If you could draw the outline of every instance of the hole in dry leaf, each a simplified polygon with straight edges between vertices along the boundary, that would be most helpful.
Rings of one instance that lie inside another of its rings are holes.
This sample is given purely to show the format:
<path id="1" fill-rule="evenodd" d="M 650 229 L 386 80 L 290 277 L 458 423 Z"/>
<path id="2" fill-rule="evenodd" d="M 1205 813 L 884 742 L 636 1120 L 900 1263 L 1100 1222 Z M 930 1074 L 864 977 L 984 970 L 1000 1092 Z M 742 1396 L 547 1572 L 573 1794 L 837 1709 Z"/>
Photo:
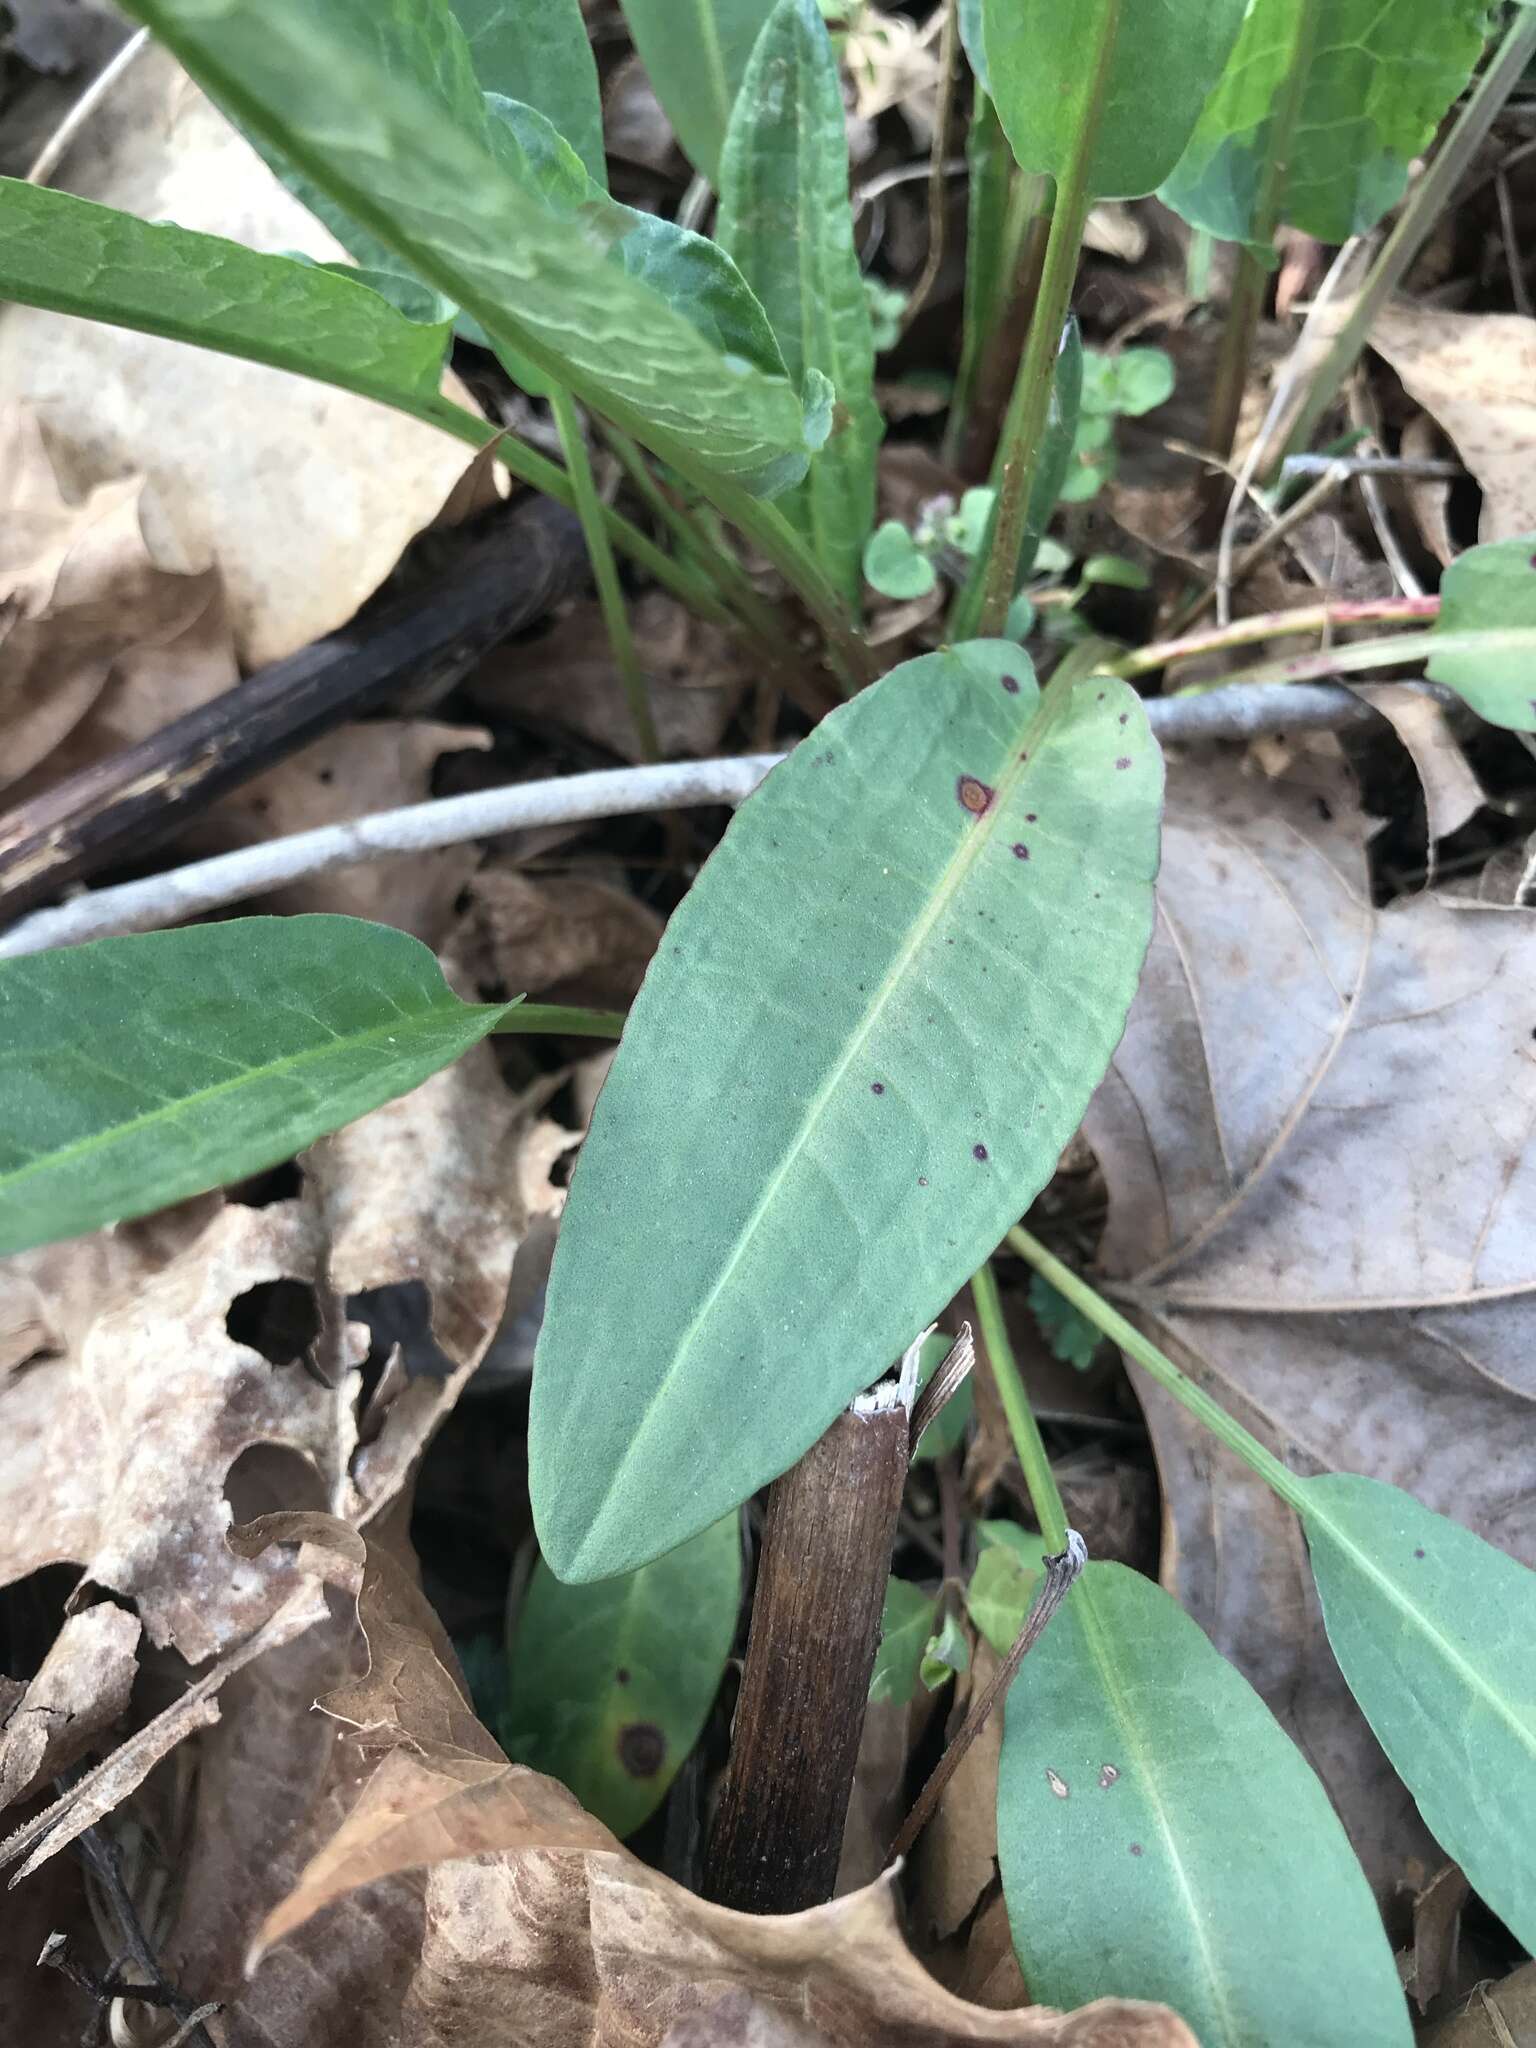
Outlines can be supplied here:
<path id="1" fill-rule="evenodd" d="M 293 1447 L 268 1442 L 248 1446 L 233 1462 L 224 1480 L 224 1495 L 229 1504 L 235 1526 L 269 1513 L 288 1511 L 325 1511 L 329 1505 L 325 1483 L 311 1462 Z"/>
<path id="2" fill-rule="evenodd" d="M 301 1359 L 320 1333 L 320 1315 L 312 1286 L 288 1277 L 259 1283 L 231 1300 L 224 1323 L 230 1339 L 256 1350 L 274 1366 L 286 1367 Z"/>
<path id="3" fill-rule="evenodd" d="M 25 1685 L 37 1674 L 65 1619 L 67 1604 L 80 1582 L 83 1566 L 71 1563 L 59 1563 L 39 1568 L 0 1591 L 0 1674 Z"/>
<path id="4" fill-rule="evenodd" d="M 372 1391 L 393 1347 L 399 1344 L 408 1378 L 446 1379 L 454 1370 L 453 1362 L 439 1345 L 432 1326 L 430 1291 L 422 1281 L 414 1279 L 359 1291 L 347 1297 L 346 1312 L 349 1320 L 366 1324 L 370 1332 L 370 1351 L 363 1367 L 365 1393 Z"/>
<path id="5" fill-rule="evenodd" d="M 228 1199 L 242 1206 L 257 1209 L 299 1197 L 303 1190 L 304 1178 L 302 1170 L 296 1161 L 289 1161 L 233 1186 L 228 1192 Z"/>

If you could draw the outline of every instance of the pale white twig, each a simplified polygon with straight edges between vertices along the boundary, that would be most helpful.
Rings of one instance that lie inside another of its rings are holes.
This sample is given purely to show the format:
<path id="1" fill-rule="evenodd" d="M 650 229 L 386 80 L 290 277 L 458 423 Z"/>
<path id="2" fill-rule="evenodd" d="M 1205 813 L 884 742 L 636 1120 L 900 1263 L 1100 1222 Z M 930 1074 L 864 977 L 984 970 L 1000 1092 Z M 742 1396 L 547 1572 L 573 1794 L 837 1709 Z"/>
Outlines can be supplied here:
<path id="1" fill-rule="evenodd" d="M 48 138 L 27 172 L 25 181 L 33 185 L 43 184 L 49 179 L 80 130 L 147 45 L 150 31 L 141 28 L 128 39 L 74 103 Z"/>
<path id="2" fill-rule="evenodd" d="M 162 928 L 338 868 L 529 828 L 701 805 L 736 805 L 745 799 L 784 755 L 768 753 L 684 763 L 636 767 L 533 782 L 419 804 L 247 847 L 144 879 L 82 894 L 55 908 L 34 912 L 0 935 L 0 958 L 19 956 L 111 935 Z M 1338 728 L 1377 719 L 1375 711 L 1338 684 L 1241 684 L 1196 695 L 1149 700 L 1146 709 L 1153 730 L 1164 743 L 1240 740 L 1277 732 Z"/>

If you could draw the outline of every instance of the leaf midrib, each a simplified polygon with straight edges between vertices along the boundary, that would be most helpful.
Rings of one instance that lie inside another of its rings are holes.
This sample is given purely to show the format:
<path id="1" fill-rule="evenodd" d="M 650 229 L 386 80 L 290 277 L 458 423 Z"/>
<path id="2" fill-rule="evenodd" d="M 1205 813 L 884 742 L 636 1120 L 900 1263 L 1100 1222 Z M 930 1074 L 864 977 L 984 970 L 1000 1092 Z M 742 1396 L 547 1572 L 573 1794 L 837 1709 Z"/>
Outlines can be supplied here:
<path id="1" fill-rule="evenodd" d="M 621 1472 L 630 1464 L 670 1398 L 672 1388 L 699 1333 L 734 1274 L 789 1173 L 817 1127 L 828 1100 L 852 1064 L 932 929 L 993 837 L 1020 782 L 1039 761 L 1038 732 L 1058 715 L 1058 707 L 1070 704 L 1070 696 L 1054 697 L 1042 690 L 1029 721 L 1009 741 L 1009 761 L 998 777 L 994 802 L 956 847 L 932 892 L 927 907 L 910 925 L 907 938 L 871 997 L 858 1028 L 848 1036 L 843 1053 L 805 1109 L 794 1134 L 740 1230 L 712 1288 L 689 1323 L 664 1373 L 651 1391 L 631 1433 L 621 1463 L 610 1484 L 608 1497 L 618 1490 Z M 578 1565 L 584 1541 L 572 1563 Z M 594 1516 L 587 1540 L 597 1525 Z"/>
<path id="2" fill-rule="evenodd" d="M 33 1174 L 49 1171 L 95 1151 L 107 1149 L 160 1122 L 169 1121 L 248 1086 L 285 1075 L 344 1050 L 363 1049 L 392 1032 L 413 1028 L 425 1019 L 451 1020 L 453 1012 L 444 1004 L 345 1036 L 242 1070 L 240 1074 L 215 1083 L 68 1144 L 36 1155 L 19 1168 L 0 1174 L 0 1196 L 8 1195 Z M 515 1005 L 460 1006 L 469 1015 L 490 1013 L 485 1028 L 489 1032 L 497 1018 Z"/>

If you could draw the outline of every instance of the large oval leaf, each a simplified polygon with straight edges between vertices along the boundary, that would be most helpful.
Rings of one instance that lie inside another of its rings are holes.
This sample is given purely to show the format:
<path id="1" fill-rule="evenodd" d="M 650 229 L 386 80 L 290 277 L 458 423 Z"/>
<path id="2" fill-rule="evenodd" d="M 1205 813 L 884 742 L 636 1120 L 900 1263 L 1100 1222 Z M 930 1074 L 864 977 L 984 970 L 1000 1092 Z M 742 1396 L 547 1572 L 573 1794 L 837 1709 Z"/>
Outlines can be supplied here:
<path id="1" fill-rule="evenodd" d="M 562 1585 L 541 1561 L 533 1573 L 508 1648 L 508 1689 L 499 1735 L 510 1756 L 559 1779 L 575 1793 L 583 1806 L 621 1836 L 630 1834 L 654 1812 L 698 1737 L 723 1676 L 741 1601 L 740 1519 L 732 1513 L 675 1551 L 631 1574 L 590 1587 Z"/>
<path id="2" fill-rule="evenodd" d="M 989 88 L 1020 168 L 1060 178 L 1078 155 L 1102 54 L 1104 78 L 1086 170 L 1086 189 L 1092 197 L 1136 196 L 1153 191 L 1174 169 L 1195 127 L 1204 100 L 1221 75 L 1241 25 L 1249 0 L 1081 0 L 1069 7 L 1056 0 L 983 0 L 983 27 Z"/>
<path id="3" fill-rule="evenodd" d="M 504 344 L 668 459 L 765 494 L 803 476 L 809 451 L 799 396 L 786 380 L 719 353 L 654 292 L 607 261 L 603 235 L 578 232 L 517 171 L 505 126 L 488 113 L 457 23 L 442 0 L 378 7 L 373 0 L 260 0 L 134 0 L 128 11 L 152 28 L 219 103 L 422 278 L 472 315 L 498 346 Z"/>
<path id="4" fill-rule="evenodd" d="M 605 189 L 607 177 L 598 73 L 579 0 L 450 0 L 451 8 L 465 35 L 476 77 L 483 90 L 529 104 L 545 116 L 576 153 L 592 178 Z"/>
<path id="5" fill-rule="evenodd" d="M 1161 2002 L 1182 2014 L 1205 2048 L 1307 2043 L 1307 2048 L 1407 2048 L 1413 2037 L 1393 1957 L 1367 1881 L 1317 1777 L 1257 1694 L 1158 1585 L 1118 1564 L 1091 1563 L 1021 1667 L 1007 1699 L 998 1788 L 998 1852 L 1015 1947 L 1033 1996 L 1064 2009 L 1115 1994 Z"/>
<path id="6" fill-rule="evenodd" d="M 831 382 L 840 410 L 839 423 L 801 484 L 781 500 L 782 509 L 804 529 L 824 570 L 854 606 L 859 602 L 862 552 L 875 512 L 875 461 L 884 426 L 873 392 L 875 355 L 868 299 L 855 248 L 848 178 L 848 146 L 838 65 L 816 0 L 780 0 L 754 49 L 728 129 L 721 170 L 717 234 L 766 310 L 793 380 L 803 388 L 807 370 L 818 370 Z"/>
<path id="7" fill-rule="evenodd" d="M 1482 0 L 1263 0 L 1254 0 L 1231 58 L 1161 196 L 1185 218 L 1223 239 L 1269 242 L 1273 226 L 1287 222 L 1324 241 L 1339 242 L 1370 229 L 1404 194 L 1412 160 L 1425 149 L 1477 63 L 1491 11 Z M 1281 113 L 1295 93 L 1294 124 Z"/>
<path id="8" fill-rule="evenodd" d="M 339 915 L 252 918 L 94 943 L 0 962 L 0 1253 L 79 1234 L 261 1171 L 429 1077 L 493 1029 L 514 1004 L 470 1005 L 452 994 L 430 949 L 403 932 Z"/>
<path id="9" fill-rule="evenodd" d="M 1011 642 L 981 642 L 906 663 L 827 719 L 741 810 L 673 920 L 639 995 L 575 1174 L 556 1255 L 533 1389 L 530 1475 L 541 1546 L 560 1576 L 585 1579 L 630 1569 L 691 1535 L 788 1467 L 944 1306 L 1049 1176 L 1119 1038 L 1150 932 L 1162 777 L 1160 758 L 1135 692 L 1102 677 L 1039 694 L 1026 658 Z"/>
<path id="10" fill-rule="evenodd" d="M 773 8 L 773 0 L 623 0 L 625 17 L 647 75 L 675 131 L 679 143 L 698 171 L 713 183 L 718 183 L 720 159 L 730 115 L 758 34 Z"/>
<path id="11" fill-rule="evenodd" d="M 1295 1483 L 1331 1648 L 1378 1739 L 1436 1838 L 1525 1946 L 1536 1946 L 1536 1572 L 1394 1487 L 1354 1474 L 1328 1474 Z"/>

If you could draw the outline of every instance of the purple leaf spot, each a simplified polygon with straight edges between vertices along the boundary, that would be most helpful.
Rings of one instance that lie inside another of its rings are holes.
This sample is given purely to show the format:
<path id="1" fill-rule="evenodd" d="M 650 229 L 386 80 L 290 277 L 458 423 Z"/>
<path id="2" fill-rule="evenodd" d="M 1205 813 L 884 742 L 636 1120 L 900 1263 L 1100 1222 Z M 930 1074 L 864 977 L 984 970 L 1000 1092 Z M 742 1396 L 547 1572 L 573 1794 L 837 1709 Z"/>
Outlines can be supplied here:
<path id="1" fill-rule="evenodd" d="M 1011 850 L 1016 858 L 1027 861 L 1030 857 L 1028 848 L 1023 842 L 1015 842 Z"/>
<path id="2" fill-rule="evenodd" d="M 1139 1857 L 1143 1854 L 1143 1846 L 1139 1843 L 1134 1842 L 1129 1845 L 1129 1852 L 1132 1856 Z"/>
<path id="3" fill-rule="evenodd" d="M 1011 694 L 1017 694 L 1021 686 L 1018 678 L 1011 675 L 1005 675 L 1000 679 L 1003 690 Z"/>
<path id="4" fill-rule="evenodd" d="M 1415 1558 L 1421 1560 L 1425 1558 L 1427 1552 L 1422 1548 L 1416 1548 L 1414 1552 Z"/>
<path id="5" fill-rule="evenodd" d="M 1107 694 L 1103 692 L 1098 693 L 1096 701 L 1100 703 L 1104 702 Z"/>
<path id="6" fill-rule="evenodd" d="M 956 788 L 957 798 L 963 808 L 974 816 L 984 815 L 990 807 L 996 795 L 993 788 L 971 775 L 962 775 L 957 779 Z"/>
<path id="7" fill-rule="evenodd" d="M 1131 758 L 1123 756 L 1118 758 L 1115 763 L 1116 769 L 1121 771 L 1129 769 L 1132 765 Z"/>
<path id="8" fill-rule="evenodd" d="M 1027 813 L 1025 817 L 1025 821 L 1031 823 L 1037 822 L 1037 814 L 1033 813 Z"/>
<path id="9" fill-rule="evenodd" d="M 883 1095 L 885 1088 L 883 1083 L 876 1081 L 871 1084 L 871 1092 L 877 1096 Z"/>
<path id="10" fill-rule="evenodd" d="M 985 1163 L 989 1157 L 986 1145 L 977 1142 L 972 1149 L 974 1159 Z"/>
<path id="11" fill-rule="evenodd" d="M 1122 712 L 1119 716 L 1117 721 L 1119 725 L 1124 726 L 1128 723 L 1129 712 Z"/>

